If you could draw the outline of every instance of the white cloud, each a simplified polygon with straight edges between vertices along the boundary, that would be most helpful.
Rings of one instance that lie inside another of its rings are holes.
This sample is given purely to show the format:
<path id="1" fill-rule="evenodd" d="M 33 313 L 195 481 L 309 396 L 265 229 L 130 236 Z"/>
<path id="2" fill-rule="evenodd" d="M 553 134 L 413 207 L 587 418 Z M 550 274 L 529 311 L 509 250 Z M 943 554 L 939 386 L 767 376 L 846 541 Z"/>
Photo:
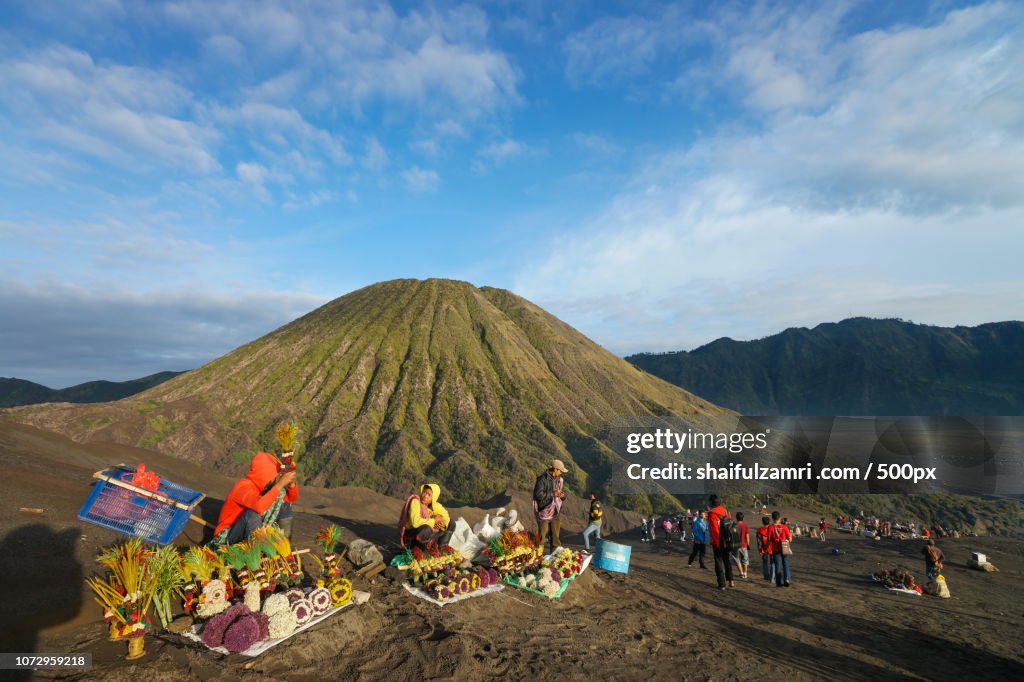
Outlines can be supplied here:
<path id="1" fill-rule="evenodd" d="M 343 139 L 335 133 L 313 125 L 297 109 L 255 101 L 247 101 L 237 107 L 231 108 L 215 106 L 212 112 L 215 119 L 224 124 L 240 129 L 249 141 L 250 145 L 266 150 L 266 155 L 279 161 L 291 153 L 300 153 L 309 158 L 323 158 L 332 164 L 345 165 L 352 161 L 345 148 Z"/>
<path id="2" fill-rule="evenodd" d="M 325 302 L 323 297 L 285 292 L 272 293 L 257 291 L 216 294 L 201 290 L 181 289 L 141 294 L 113 293 L 53 283 L 29 286 L 9 281 L 0 284 L 0 316 L 7 322 L 0 327 L 0 376 L 15 376 L 58 388 L 96 379 L 121 380 L 136 378 L 160 371 L 193 368 L 275 329 Z"/>
<path id="3" fill-rule="evenodd" d="M 288 199 L 282 204 L 282 208 L 286 210 L 297 210 L 307 208 L 313 208 L 324 204 L 333 202 L 338 199 L 338 193 L 327 190 L 321 190 L 310 193 L 305 196 L 300 196 L 290 195 Z"/>
<path id="4" fill-rule="evenodd" d="M 729 126 L 682 149 L 668 149 L 641 162 L 622 191 L 608 202 L 597 218 L 540 246 L 536 264 L 520 273 L 516 290 L 544 304 L 614 348 L 629 351 L 686 346 L 718 334 L 754 329 L 766 335 L 782 324 L 810 324 L 859 314 L 907 317 L 924 322 L 951 323 L 1024 316 L 1020 296 L 1012 293 L 1020 278 L 1014 255 L 1024 253 L 1024 130 L 1018 113 L 1024 110 L 1024 44 L 1014 38 L 1024 26 L 1020 5 L 990 4 L 952 12 L 931 26 L 895 28 L 843 37 L 835 31 L 843 10 L 825 6 L 794 13 L 752 13 L 744 30 L 717 36 L 720 61 L 753 123 L 748 127 Z"/>
<path id="5" fill-rule="evenodd" d="M 422 169 L 417 166 L 414 166 L 402 172 L 403 179 L 410 190 L 416 192 L 432 192 L 436 190 L 440 183 L 440 176 L 435 170 L 427 169 Z"/>
<path id="6" fill-rule="evenodd" d="M 676 40 L 683 37 L 678 31 L 680 27 L 666 21 L 668 17 L 663 16 L 658 20 L 632 15 L 625 17 L 610 17 L 599 19 L 584 29 L 568 37 L 564 47 L 566 59 L 566 76 L 572 84 L 605 85 L 647 72 L 665 48 L 676 41 L 666 42 L 670 32 L 675 32 Z M 667 9 L 666 14 L 677 15 L 673 10 Z"/>
<path id="7" fill-rule="evenodd" d="M 258 163 L 241 162 L 236 165 L 236 173 L 239 179 L 249 185 L 255 195 L 262 201 L 269 201 L 270 195 L 265 185 L 267 177 L 267 169 Z"/>
<path id="8" fill-rule="evenodd" d="M 409 143 L 409 148 L 417 153 L 428 157 L 435 158 L 439 155 L 440 145 L 438 140 L 434 138 L 423 139 L 415 140 Z"/>
<path id="9" fill-rule="evenodd" d="M 490 160 L 495 163 L 501 163 L 509 159 L 529 153 L 534 151 L 530 146 L 513 139 L 507 139 L 500 142 L 490 144 L 482 148 L 477 154 L 481 157 Z"/>
<path id="10" fill-rule="evenodd" d="M 253 90 L 280 103 L 282 96 L 299 97 L 321 108 L 350 107 L 357 112 L 378 101 L 414 106 L 418 116 L 472 122 L 519 101 L 518 76 L 505 54 L 487 46 L 488 17 L 479 8 L 463 6 L 429 11 L 414 10 L 400 16 L 389 4 L 358 2 L 314 6 L 272 3 L 228 2 L 209 3 L 196 0 L 184 0 L 162 6 L 166 17 L 201 36 L 228 36 L 242 44 L 251 63 L 287 64 L 287 73 L 265 80 Z M 316 82 L 303 98 L 299 92 L 300 82 Z"/>
<path id="11" fill-rule="evenodd" d="M 608 155 L 617 153 L 621 151 L 621 147 L 605 135 L 589 132 L 578 132 L 571 135 L 572 141 L 581 149 L 594 154 Z"/>
<path id="12" fill-rule="evenodd" d="M 363 159 L 363 165 L 371 170 L 378 171 L 383 169 L 390 161 L 388 154 L 377 138 L 373 136 L 368 136 L 366 142 L 366 150 Z"/>
<path id="13" fill-rule="evenodd" d="M 472 164 L 472 170 L 476 173 L 486 173 L 491 166 L 499 167 L 513 159 L 525 156 L 543 156 L 546 152 L 542 148 L 534 147 L 520 141 L 509 138 L 486 145 L 477 152 L 477 157 Z"/>
<path id="14" fill-rule="evenodd" d="M 96 62 L 86 53 L 64 47 L 56 47 L 4 61 L 0 65 L 0 101 L 9 111 L 23 135 L 33 137 L 134 169 L 168 165 L 181 167 L 200 174 L 213 173 L 221 167 L 214 154 L 219 135 L 217 131 L 193 120 L 191 93 L 167 74 L 151 69 Z"/>

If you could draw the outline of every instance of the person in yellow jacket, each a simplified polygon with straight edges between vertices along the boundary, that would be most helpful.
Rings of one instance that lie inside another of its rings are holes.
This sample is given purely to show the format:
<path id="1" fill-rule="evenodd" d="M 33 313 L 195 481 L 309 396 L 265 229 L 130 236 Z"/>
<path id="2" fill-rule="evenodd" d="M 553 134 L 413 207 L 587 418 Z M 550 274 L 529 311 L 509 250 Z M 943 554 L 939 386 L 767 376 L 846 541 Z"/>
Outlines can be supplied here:
<path id="1" fill-rule="evenodd" d="M 406 502 L 402 515 L 402 529 L 400 543 L 403 548 L 408 546 L 425 548 L 430 541 L 442 546 L 447 543 L 448 531 L 450 520 L 448 512 L 439 502 L 440 486 L 434 483 L 421 485 L 419 494 L 410 496 Z"/>

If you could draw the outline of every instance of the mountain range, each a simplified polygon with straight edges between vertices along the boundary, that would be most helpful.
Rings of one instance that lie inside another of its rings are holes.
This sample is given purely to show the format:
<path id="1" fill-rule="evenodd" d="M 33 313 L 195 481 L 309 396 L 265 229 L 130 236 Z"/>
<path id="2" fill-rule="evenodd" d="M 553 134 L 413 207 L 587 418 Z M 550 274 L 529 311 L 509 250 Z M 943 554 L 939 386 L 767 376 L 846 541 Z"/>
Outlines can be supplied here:
<path id="1" fill-rule="evenodd" d="M 84 403 L 115 401 L 135 394 L 150 388 L 181 374 L 181 372 L 165 371 L 137 379 L 119 382 L 101 380 L 88 382 L 62 389 L 53 389 L 37 383 L 17 378 L 0 378 L 0 408 L 55 402 Z"/>
<path id="2" fill-rule="evenodd" d="M 792 328 L 762 339 L 746 342 L 723 338 L 691 351 L 633 355 L 625 358 L 637 367 L 718 404 L 748 415 L 785 415 L 789 416 L 1024 415 L 1024 322 L 1012 321 L 975 326 L 939 327 L 891 319 L 852 318 L 836 323 L 821 324 L 813 328 Z"/>

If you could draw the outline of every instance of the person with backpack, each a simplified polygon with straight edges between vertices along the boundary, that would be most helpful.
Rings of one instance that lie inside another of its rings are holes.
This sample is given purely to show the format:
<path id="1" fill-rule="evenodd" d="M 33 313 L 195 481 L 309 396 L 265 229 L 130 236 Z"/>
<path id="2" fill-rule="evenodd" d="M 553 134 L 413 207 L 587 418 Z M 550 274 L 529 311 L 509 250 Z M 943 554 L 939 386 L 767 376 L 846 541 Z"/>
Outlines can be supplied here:
<path id="1" fill-rule="evenodd" d="M 716 577 L 720 591 L 735 586 L 730 555 L 732 550 L 738 546 L 738 528 L 725 507 L 719 501 L 717 495 L 712 494 L 709 499 L 708 526 L 715 566 Z"/>
<path id="2" fill-rule="evenodd" d="M 758 548 L 762 561 L 762 569 L 763 577 L 766 581 L 770 582 L 774 580 L 774 565 L 772 557 L 772 545 L 771 534 L 772 532 L 771 519 L 768 515 L 762 516 L 762 527 L 758 529 L 757 536 Z"/>
<path id="3" fill-rule="evenodd" d="M 733 550 L 732 559 L 737 565 L 741 579 L 747 579 L 748 575 L 749 557 L 749 526 L 743 521 L 744 517 L 744 512 L 737 512 L 736 517 L 736 525 L 739 535 L 739 545 Z"/>
<path id="4" fill-rule="evenodd" d="M 537 478 L 533 492 L 533 507 L 537 523 L 541 546 L 544 546 L 550 531 L 551 545 L 551 550 L 561 546 L 560 539 L 560 511 L 564 497 L 564 479 L 562 475 L 566 468 L 565 464 L 560 460 L 555 459 L 552 463 L 550 468 L 546 470 Z"/>
<path id="5" fill-rule="evenodd" d="M 790 557 L 789 544 L 792 540 L 792 535 L 787 525 L 781 522 L 779 511 L 772 512 L 771 539 L 771 552 L 774 567 L 776 587 L 790 587 Z"/>
<path id="6" fill-rule="evenodd" d="M 590 548 L 589 537 L 596 532 L 596 539 L 601 540 L 601 526 L 603 515 L 601 504 L 598 499 L 598 495 L 596 491 L 590 492 L 591 503 L 588 516 L 589 524 L 583 531 L 583 537 L 585 546 L 584 553 L 589 554 Z"/>
<path id="7" fill-rule="evenodd" d="M 697 519 L 695 519 L 692 527 L 693 543 L 693 549 L 689 558 L 687 565 L 692 565 L 694 559 L 699 557 L 699 565 L 701 569 L 706 569 L 705 561 L 706 547 L 708 540 L 708 526 L 704 511 L 700 511 Z"/>

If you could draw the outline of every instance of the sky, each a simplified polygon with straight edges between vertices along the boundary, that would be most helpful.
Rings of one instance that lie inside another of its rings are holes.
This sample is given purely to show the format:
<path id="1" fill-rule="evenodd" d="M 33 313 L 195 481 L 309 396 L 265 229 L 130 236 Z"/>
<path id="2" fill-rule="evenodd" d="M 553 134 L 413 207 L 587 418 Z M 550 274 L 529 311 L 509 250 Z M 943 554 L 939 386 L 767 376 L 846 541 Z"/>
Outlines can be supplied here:
<path id="1" fill-rule="evenodd" d="M 542 306 L 615 353 L 690 349 L 723 336 L 745 340 L 854 316 L 893 317 L 948 326 L 1024 318 L 1024 2 L 518 2 L 449 3 L 78 0 L 0 3 L 0 373 L 59 387 L 96 379 L 120 380 L 196 367 L 347 292 L 387 279 L 443 277 L 510 289 Z"/>

